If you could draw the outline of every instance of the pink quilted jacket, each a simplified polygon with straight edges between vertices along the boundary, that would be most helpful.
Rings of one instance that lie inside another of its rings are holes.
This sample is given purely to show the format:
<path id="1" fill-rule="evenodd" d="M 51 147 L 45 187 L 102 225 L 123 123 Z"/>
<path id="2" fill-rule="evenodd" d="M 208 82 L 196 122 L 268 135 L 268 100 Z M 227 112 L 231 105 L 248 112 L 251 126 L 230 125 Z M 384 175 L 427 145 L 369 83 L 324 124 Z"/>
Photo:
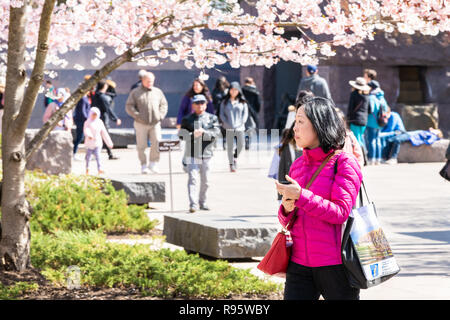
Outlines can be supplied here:
<path id="1" fill-rule="evenodd" d="M 290 213 L 286 213 L 281 204 L 278 216 L 282 225 L 286 225 L 292 216 L 293 212 L 297 211 L 297 217 L 291 231 L 293 242 L 291 261 L 309 267 L 337 265 L 342 263 L 340 251 L 342 225 L 348 217 L 356 200 L 362 179 L 361 169 L 353 155 L 343 152 L 331 158 L 308 190 L 302 189 L 300 197 L 295 203 L 296 209 Z M 304 188 L 316 170 L 331 151 L 327 154 L 319 147 L 314 149 L 305 149 L 302 156 L 297 159 L 291 166 L 289 175 L 298 182 L 300 186 Z M 337 160 L 337 174 L 334 173 L 334 168 Z"/>

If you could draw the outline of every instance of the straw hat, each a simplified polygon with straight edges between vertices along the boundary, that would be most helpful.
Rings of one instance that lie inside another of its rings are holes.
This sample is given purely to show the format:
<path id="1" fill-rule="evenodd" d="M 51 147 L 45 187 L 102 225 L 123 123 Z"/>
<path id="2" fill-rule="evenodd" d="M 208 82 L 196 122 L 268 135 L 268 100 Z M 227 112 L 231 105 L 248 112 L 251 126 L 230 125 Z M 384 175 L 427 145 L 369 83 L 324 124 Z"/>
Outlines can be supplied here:
<path id="1" fill-rule="evenodd" d="M 353 80 L 349 81 L 349 84 L 353 87 L 359 90 L 366 91 L 370 91 L 371 89 L 372 88 L 368 85 L 366 83 L 365 79 L 362 77 L 357 77 L 356 80 Z"/>
<path id="2" fill-rule="evenodd" d="M 109 86 L 115 89 L 116 88 L 116 84 L 113 80 L 109 79 L 107 79 L 106 82 Z"/>

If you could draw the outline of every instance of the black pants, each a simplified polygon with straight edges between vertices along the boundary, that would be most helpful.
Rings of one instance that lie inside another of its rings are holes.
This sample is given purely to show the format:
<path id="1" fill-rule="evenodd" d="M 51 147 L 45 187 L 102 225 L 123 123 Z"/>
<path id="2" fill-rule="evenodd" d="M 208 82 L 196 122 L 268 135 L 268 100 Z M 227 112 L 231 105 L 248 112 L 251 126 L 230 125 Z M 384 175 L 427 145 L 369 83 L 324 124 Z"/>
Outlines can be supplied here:
<path id="1" fill-rule="evenodd" d="M 83 123 L 79 122 L 81 123 L 76 123 L 76 135 L 73 145 L 74 143 L 74 146 L 73 153 L 76 154 L 78 149 L 79 144 L 83 141 L 84 135 L 83 129 L 84 123 L 83 121 Z"/>
<path id="2" fill-rule="evenodd" d="M 321 294 L 325 300 L 359 300 L 359 289 L 350 287 L 343 265 L 338 265 L 319 267 L 306 267 L 290 261 L 287 269 L 284 296 L 284 300 L 317 300 Z"/>

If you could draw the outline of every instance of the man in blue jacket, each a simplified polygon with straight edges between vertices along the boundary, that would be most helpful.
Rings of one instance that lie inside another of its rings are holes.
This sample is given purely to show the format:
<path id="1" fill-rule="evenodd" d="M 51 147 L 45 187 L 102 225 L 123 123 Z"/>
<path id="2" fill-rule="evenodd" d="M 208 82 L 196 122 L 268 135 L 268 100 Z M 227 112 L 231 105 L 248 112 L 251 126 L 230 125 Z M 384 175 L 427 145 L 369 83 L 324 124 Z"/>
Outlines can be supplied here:
<path id="1" fill-rule="evenodd" d="M 396 112 L 392 111 L 388 106 L 387 111 L 388 123 L 382 129 L 380 134 L 380 138 L 382 138 L 383 144 L 383 158 L 387 164 L 396 164 L 398 155 L 400 150 L 401 141 L 399 139 L 395 139 L 396 136 L 402 133 L 406 132 L 403 122 L 400 115 Z"/>

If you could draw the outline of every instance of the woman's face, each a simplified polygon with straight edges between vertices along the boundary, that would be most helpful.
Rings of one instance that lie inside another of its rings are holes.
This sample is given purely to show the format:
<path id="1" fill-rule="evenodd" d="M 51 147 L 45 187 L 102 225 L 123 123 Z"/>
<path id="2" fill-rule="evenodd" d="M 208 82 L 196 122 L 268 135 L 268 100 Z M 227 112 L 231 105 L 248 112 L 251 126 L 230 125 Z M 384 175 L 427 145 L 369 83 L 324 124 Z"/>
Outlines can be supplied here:
<path id="1" fill-rule="evenodd" d="M 230 96 L 233 100 L 234 99 L 238 96 L 239 92 L 239 90 L 235 88 L 230 88 L 229 91 Z"/>
<path id="2" fill-rule="evenodd" d="M 197 81 L 194 81 L 193 86 L 194 87 L 192 87 L 195 93 L 198 94 L 202 93 L 203 89 L 203 87 L 201 83 Z"/>
<path id="3" fill-rule="evenodd" d="M 91 115 L 91 120 L 93 120 L 97 119 L 97 114 L 94 112 L 92 112 Z"/>
<path id="4" fill-rule="evenodd" d="M 319 147 L 320 143 L 316 132 L 311 122 L 305 113 L 303 106 L 298 109 L 296 116 L 294 130 L 296 145 L 300 148 L 307 148 L 311 149 Z"/>

